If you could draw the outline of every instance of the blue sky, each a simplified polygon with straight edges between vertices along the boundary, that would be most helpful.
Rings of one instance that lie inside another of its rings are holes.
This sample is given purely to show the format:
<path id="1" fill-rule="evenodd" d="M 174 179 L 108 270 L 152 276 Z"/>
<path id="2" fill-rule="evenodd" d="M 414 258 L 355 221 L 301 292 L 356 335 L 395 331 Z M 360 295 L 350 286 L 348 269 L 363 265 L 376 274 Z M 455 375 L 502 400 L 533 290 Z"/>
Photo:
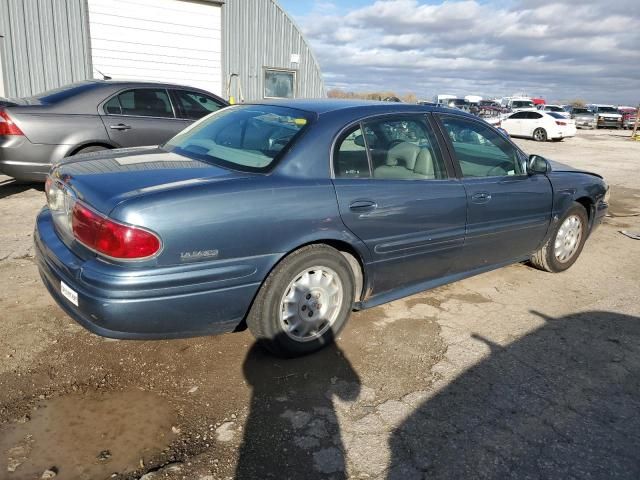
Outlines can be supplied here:
<path id="1" fill-rule="evenodd" d="M 389 90 L 402 94 L 411 92 L 427 100 L 439 93 L 492 96 L 510 95 L 517 92 L 559 101 L 581 98 L 589 101 L 637 105 L 640 99 L 640 10 L 637 0 L 278 0 L 284 9 L 292 15 L 305 34 L 321 66 L 327 87 L 356 91 Z"/>

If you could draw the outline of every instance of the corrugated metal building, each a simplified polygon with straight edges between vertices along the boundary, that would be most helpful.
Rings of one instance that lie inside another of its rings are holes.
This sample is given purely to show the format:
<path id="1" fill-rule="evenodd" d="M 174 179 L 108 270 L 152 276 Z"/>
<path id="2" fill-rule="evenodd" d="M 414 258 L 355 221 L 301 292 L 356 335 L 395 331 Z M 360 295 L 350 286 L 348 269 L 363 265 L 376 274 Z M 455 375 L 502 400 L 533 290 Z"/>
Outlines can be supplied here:
<path id="1" fill-rule="evenodd" d="M 0 0 L 0 96 L 12 97 L 26 96 L 86 78 L 102 78 L 152 80 L 171 82 L 203 88 L 226 98 L 229 91 L 237 99 L 324 97 L 325 91 L 319 66 L 311 50 L 296 25 L 274 0 Z"/>

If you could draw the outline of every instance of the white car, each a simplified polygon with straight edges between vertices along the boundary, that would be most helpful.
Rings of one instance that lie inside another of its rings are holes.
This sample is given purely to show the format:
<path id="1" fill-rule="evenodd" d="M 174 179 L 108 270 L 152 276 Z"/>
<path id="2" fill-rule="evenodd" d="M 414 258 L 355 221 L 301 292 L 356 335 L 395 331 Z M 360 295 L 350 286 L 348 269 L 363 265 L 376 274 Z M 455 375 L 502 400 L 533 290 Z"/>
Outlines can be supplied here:
<path id="1" fill-rule="evenodd" d="M 576 127 L 574 119 L 568 119 L 557 113 L 553 112 L 531 111 L 523 111 L 512 114 L 501 122 L 501 126 L 510 136 L 531 138 L 537 141 L 544 141 L 551 140 L 558 141 L 568 137 L 572 137 L 576 135 Z"/>
<path id="2" fill-rule="evenodd" d="M 538 106 L 538 110 L 543 111 L 548 113 L 553 112 L 557 113 L 568 119 L 571 117 L 570 112 L 566 111 L 562 106 L 558 105 L 552 105 L 546 104 L 544 105 L 540 105 Z"/>

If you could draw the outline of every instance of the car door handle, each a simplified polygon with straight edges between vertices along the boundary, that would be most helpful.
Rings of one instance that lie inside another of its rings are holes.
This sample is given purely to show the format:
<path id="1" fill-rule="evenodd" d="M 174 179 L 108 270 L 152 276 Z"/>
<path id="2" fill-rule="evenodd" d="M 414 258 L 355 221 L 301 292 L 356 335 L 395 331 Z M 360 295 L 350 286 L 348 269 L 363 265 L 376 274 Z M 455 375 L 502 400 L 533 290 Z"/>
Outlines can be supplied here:
<path id="1" fill-rule="evenodd" d="M 474 194 L 473 194 L 471 198 L 472 202 L 481 204 L 482 203 L 486 203 L 490 201 L 492 197 L 490 193 L 488 192 L 478 192 Z"/>
<path id="2" fill-rule="evenodd" d="M 350 210 L 359 212 L 371 210 L 377 208 L 377 203 L 373 201 L 365 200 L 359 200 L 352 202 L 349 206 Z"/>
<path id="3" fill-rule="evenodd" d="M 132 128 L 131 126 L 124 124 L 120 123 L 122 124 L 112 125 L 110 125 L 109 128 L 115 130 L 128 130 Z"/>

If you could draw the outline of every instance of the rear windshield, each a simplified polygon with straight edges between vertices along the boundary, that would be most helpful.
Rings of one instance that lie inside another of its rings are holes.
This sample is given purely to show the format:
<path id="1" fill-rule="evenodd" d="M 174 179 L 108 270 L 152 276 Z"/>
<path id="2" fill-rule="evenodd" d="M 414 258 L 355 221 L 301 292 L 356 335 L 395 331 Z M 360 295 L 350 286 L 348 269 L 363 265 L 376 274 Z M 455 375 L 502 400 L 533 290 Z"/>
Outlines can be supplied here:
<path id="1" fill-rule="evenodd" d="M 566 117 L 561 114 L 554 111 L 548 111 L 547 114 L 557 119 L 566 119 Z"/>
<path id="2" fill-rule="evenodd" d="M 577 114 L 592 113 L 588 109 L 584 108 L 573 108 L 572 112 L 573 114 Z"/>
<path id="3" fill-rule="evenodd" d="M 31 97 L 24 98 L 24 103 L 31 105 L 34 104 L 54 104 L 65 100 L 69 98 L 89 90 L 99 87 L 99 83 L 91 81 L 82 81 L 39 93 Z"/>
<path id="4" fill-rule="evenodd" d="M 300 134 L 307 128 L 312 119 L 312 114 L 291 108 L 265 105 L 243 105 L 224 109 L 197 122 L 168 141 L 162 148 L 169 151 L 192 158 L 206 161 L 233 169 L 259 172 L 269 170 L 276 161 L 283 156 Z"/>

